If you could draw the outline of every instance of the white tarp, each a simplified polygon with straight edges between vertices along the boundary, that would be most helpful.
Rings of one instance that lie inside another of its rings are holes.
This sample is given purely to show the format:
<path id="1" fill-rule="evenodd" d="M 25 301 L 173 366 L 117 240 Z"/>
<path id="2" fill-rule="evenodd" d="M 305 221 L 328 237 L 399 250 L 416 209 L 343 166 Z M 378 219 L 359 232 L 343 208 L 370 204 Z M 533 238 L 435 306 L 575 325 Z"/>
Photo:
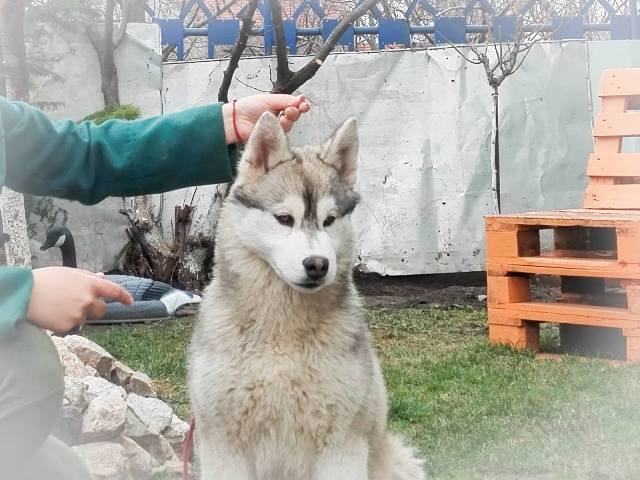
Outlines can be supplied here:
<path id="1" fill-rule="evenodd" d="M 354 217 L 359 239 L 359 260 L 363 269 L 391 275 L 478 270 L 481 263 L 482 221 L 476 221 L 491 210 L 489 156 L 490 98 L 482 70 L 470 67 L 454 50 L 436 49 L 428 51 L 356 54 L 331 56 L 313 79 L 300 89 L 312 102 L 312 112 L 298 126 L 292 136 L 293 144 L 320 143 L 349 115 L 358 118 L 361 144 L 358 188 L 364 198 Z M 165 65 L 163 91 L 165 112 L 215 100 L 224 66 L 220 61 Z M 270 89 L 270 59 L 245 60 L 236 76 L 243 82 L 234 83 L 231 98 Z M 298 68 L 306 59 L 296 57 L 293 67 Z"/>
<path id="2" fill-rule="evenodd" d="M 453 48 L 435 48 L 424 51 L 393 51 L 331 55 L 315 77 L 301 88 L 313 104 L 312 114 L 298 125 L 292 136 L 293 143 L 321 142 L 347 115 L 358 117 L 361 141 L 359 189 L 364 199 L 356 211 L 355 222 L 359 240 L 359 262 L 362 270 L 391 275 L 476 271 L 484 268 L 483 216 L 495 211 L 491 195 L 490 144 L 491 122 L 491 95 L 482 66 L 467 63 Z M 591 145 L 586 56 L 584 42 L 538 44 L 518 73 L 505 81 L 500 91 L 501 167 L 503 211 L 508 212 L 542 208 L 577 207 L 580 203 L 585 183 L 585 160 Z M 218 61 L 173 64 L 164 66 L 163 96 L 165 112 L 214 101 L 226 63 Z M 270 77 L 275 71 L 274 59 L 258 58 L 242 61 L 230 93 L 232 98 L 270 89 Z M 294 58 L 293 69 L 305 63 L 305 58 Z"/>

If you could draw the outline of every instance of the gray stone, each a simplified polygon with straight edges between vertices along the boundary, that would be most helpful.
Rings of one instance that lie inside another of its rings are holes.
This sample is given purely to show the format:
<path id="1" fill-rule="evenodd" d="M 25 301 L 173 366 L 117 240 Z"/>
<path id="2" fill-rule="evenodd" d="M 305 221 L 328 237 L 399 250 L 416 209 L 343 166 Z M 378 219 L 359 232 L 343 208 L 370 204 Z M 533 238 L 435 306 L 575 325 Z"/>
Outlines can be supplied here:
<path id="1" fill-rule="evenodd" d="M 182 420 L 174 414 L 171 421 L 170 425 L 165 428 L 162 432 L 163 436 L 167 439 L 180 458 L 182 454 L 182 445 L 190 427 L 188 423 Z"/>
<path id="2" fill-rule="evenodd" d="M 111 382 L 117 385 L 124 387 L 128 385 L 131 378 L 134 374 L 134 371 L 124 364 L 118 361 L 116 361 L 113 365 L 110 376 Z"/>
<path id="3" fill-rule="evenodd" d="M 93 367 L 101 377 L 109 379 L 111 374 L 111 370 L 115 360 L 105 349 L 84 337 L 76 335 L 71 335 L 64 338 L 64 342 L 68 349 L 77 355 L 84 364 Z"/>
<path id="4" fill-rule="evenodd" d="M 52 334 L 49 334 L 49 336 L 52 341 L 57 349 L 59 349 L 62 347 L 67 347 L 65 346 L 63 338 Z"/>
<path id="5" fill-rule="evenodd" d="M 60 359 L 64 369 L 65 376 L 76 378 L 83 378 L 89 376 L 96 376 L 97 372 L 93 367 L 85 365 L 76 354 L 66 347 L 66 345 L 62 343 L 57 343 L 56 345 Z M 59 337 L 51 337 L 55 339 Z"/>
<path id="6" fill-rule="evenodd" d="M 179 460 L 170 460 L 163 465 L 165 469 L 165 478 L 172 480 L 181 480 L 183 471 L 183 463 Z"/>
<path id="7" fill-rule="evenodd" d="M 62 406 L 57 420 L 53 428 L 51 434 L 64 442 L 68 445 L 75 445 L 80 443 L 80 437 L 82 429 L 82 417 L 83 411 L 78 407 L 71 405 Z"/>
<path id="8" fill-rule="evenodd" d="M 77 378 L 66 376 L 64 379 L 65 390 L 64 388 L 63 406 L 72 406 L 80 410 L 81 414 L 85 410 L 88 404 L 86 397 L 87 386 L 83 381 Z"/>
<path id="9" fill-rule="evenodd" d="M 85 461 L 94 480 L 132 480 L 129 467 L 129 462 L 124 447 L 118 443 L 108 442 L 96 442 L 72 447 L 75 452 Z"/>
<path id="10" fill-rule="evenodd" d="M 158 434 L 159 435 L 147 435 L 135 438 L 136 443 L 142 447 L 146 451 L 160 464 L 164 464 L 169 461 L 179 461 L 179 460 L 173 449 L 167 440 L 163 436 Z"/>
<path id="11" fill-rule="evenodd" d="M 127 436 L 136 437 L 140 437 L 144 435 L 160 435 L 163 430 L 171 423 L 173 413 L 171 408 L 159 399 L 143 397 L 131 392 L 127 398 L 128 409 L 127 414 L 126 428 L 125 432 Z"/>
<path id="12" fill-rule="evenodd" d="M 110 440 L 116 437 L 124 431 L 127 413 L 127 403 L 117 391 L 109 390 L 91 401 L 82 417 L 82 422 L 81 441 L 85 443 Z"/>
<path id="13" fill-rule="evenodd" d="M 135 372 L 130 379 L 127 390 L 132 393 L 145 397 L 156 397 L 157 395 L 154 387 L 150 378 L 145 374 L 141 372 Z"/>
<path id="14" fill-rule="evenodd" d="M 159 465 L 156 467 L 154 467 L 152 474 L 152 480 L 167 480 L 165 467 Z"/>
<path id="15" fill-rule="evenodd" d="M 90 402 L 97 397 L 108 394 L 119 394 L 123 399 L 127 397 L 125 390 L 121 387 L 117 386 L 102 378 L 98 377 L 86 377 L 81 380 L 86 387 L 85 396 L 88 402 Z"/>
<path id="16" fill-rule="evenodd" d="M 134 441 L 126 437 L 121 437 L 119 440 L 120 444 L 124 447 L 129 461 L 130 468 L 132 475 L 135 480 L 150 480 L 153 475 L 154 468 L 157 468 L 161 465 L 146 451 Z"/>

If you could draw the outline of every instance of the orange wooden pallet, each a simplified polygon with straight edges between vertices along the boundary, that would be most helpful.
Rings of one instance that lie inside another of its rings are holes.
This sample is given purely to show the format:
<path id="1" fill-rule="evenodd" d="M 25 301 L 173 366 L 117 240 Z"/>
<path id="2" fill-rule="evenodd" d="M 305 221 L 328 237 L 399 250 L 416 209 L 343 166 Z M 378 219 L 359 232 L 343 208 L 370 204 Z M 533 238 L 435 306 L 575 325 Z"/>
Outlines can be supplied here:
<path id="1" fill-rule="evenodd" d="M 614 328 L 619 329 L 626 338 L 626 358 L 630 361 L 640 361 L 640 154 L 621 153 L 623 137 L 640 135 L 640 113 L 628 110 L 635 105 L 640 105 L 640 69 L 605 70 L 601 79 L 602 112 L 597 117 L 594 127 L 595 149 L 589 160 L 587 171 L 590 180 L 586 192 L 583 209 L 490 216 L 486 218 L 489 336 L 492 342 L 539 350 L 539 322 Z M 562 295 L 554 301 L 531 301 L 532 276 L 560 276 Z M 541 231 L 552 231 L 553 245 L 545 251 L 541 246 Z M 615 286 L 615 293 L 611 293 L 610 286 Z"/>

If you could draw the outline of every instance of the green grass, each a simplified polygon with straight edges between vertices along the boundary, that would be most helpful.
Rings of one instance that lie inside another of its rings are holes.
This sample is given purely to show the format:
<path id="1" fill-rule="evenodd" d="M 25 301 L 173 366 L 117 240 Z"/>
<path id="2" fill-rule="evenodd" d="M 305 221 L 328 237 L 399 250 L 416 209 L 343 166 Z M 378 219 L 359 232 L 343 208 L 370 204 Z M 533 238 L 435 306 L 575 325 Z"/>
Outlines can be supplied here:
<path id="1" fill-rule="evenodd" d="M 537 360 L 530 354 L 487 344 L 485 312 L 472 310 L 404 309 L 370 311 L 370 318 L 376 345 L 388 385 L 391 428 L 401 433 L 425 455 L 432 479 L 637 479 L 640 471 L 640 367 L 611 365 L 599 360 L 585 361 L 568 356 L 560 360 Z M 189 320 L 158 327 L 118 328 L 91 332 L 90 336 L 130 366 L 144 371 L 155 379 L 161 395 L 173 404 L 179 414 L 188 418 L 188 401 L 185 386 L 185 351 L 191 327 Z M 542 343 L 550 350 L 556 341 L 553 329 L 546 329 Z"/>

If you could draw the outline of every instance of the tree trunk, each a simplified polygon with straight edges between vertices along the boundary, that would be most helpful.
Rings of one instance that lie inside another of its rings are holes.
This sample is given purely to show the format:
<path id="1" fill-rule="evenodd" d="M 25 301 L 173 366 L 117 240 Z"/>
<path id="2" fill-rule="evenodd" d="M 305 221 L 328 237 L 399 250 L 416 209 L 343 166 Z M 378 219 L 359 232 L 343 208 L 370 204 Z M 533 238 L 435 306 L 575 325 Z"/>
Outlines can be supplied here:
<path id="1" fill-rule="evenodd" d="M 115 0 L 108 0 L 105 7 L 104 26 L 104 30 L 101 34 L 95 26 L 89 25 L 85 28 L 90 41 L 96 53 L 100 67 L 101 75 L 101 87 L 105 108 L 120 104 L 118 80 L 118 74 L 115 62 L 115 52 L 126 31 L 127 19 L 124 18 L 118 32 L 118 39 L 114 41 L 114 18 Z M 129 13 L 127 10 L 126 14 L 128 17 Z"/>
<path id="2" fill-rule="evenodd" d="M 0 214 L 2 217 L 2 232 L 9 235 L 9 241 L 4 244 L 7 265 L 12 266 L 31 267 L 31 259 L 24 206 L 24 200 L 22 195 L 9 189 L 4 187 L 0 196 Z"/>
<path id="3" fill-rule="evenodd" d="M 166 282 L 183 289 L 194 291 L 202 291 L 210 279 L 212 267 L 215 231 L 222 204 L 228 191 L 227 184 L 216 185 L 215 195 L 205 213 L 194 215 L 196 211 L 195 193 L 190 202 L 175 207 L 174 218 L 172 223 L 173 241 L 167 241 L 163 235 L 161 226 L 158 219 L 161 215 L 154 214 L 154 209 L 146 196 L 132 198 L 130 207 L 119 211 L 128 218 L 130 225 L 127 232 L 131 242 L 120 262 L 121 269 L 137 276 L 147 277 Z"/>
<path id="4" fill-rule="evenodd" d="M 114 55 L 115 50 L 113 36 L 113 27 L 115 0 L 108 0 L 105 9 L 105 16 L 103 46 L 103 52 L 101 64 L 102 90 L 105 104 L 105 108 L 114 105 L 120 105 L 119 95 L 117 70 Z"/>
<path id="5" fill-rule="evenodd" d="M 213 254 L 215 233 L 221 208 L 229 188 L 227 184 L 221 184 L 216 186 L 214 197 L 206 213 L 202 215 L 194 215 L 190 223 L 190 231 L 182 247 L 176 278 L 181 287 L 195 291 L 202 291 L 209 281 L 213 264 Z M 176 235 L 178 232 L 178 223 L 176 215 Z M 180 239 L 176 237 L 176 244 L 181 244 Z"/>
<path id="6" fill-rule="evenodd" d="M 26 63 L 26 49 L 24 39 L 24 24 L 25 0 L 0 0 L 0 47 L 3 55 L 4 87 L 9 98 L 28 102 L 29 93 L 28 80 L 28 73 Z M 31 262 L 23 196 L 5 187 L 0 194 L 0 215 L 2 219 L 2 231 L 11 238 L 4 244 L 7 264 L 11 265 L 29 267 Z"/>
<path id="7" fill-rule="evenodd" d="M 26 62 L 26 50 L 24 37 L 25 0 L 0 0 L 0 43 L 3 54 L 3 66 L 7 97 L 16 100 L 27 101 L 29 96 L 28 85 L 28 74 Z"/>

